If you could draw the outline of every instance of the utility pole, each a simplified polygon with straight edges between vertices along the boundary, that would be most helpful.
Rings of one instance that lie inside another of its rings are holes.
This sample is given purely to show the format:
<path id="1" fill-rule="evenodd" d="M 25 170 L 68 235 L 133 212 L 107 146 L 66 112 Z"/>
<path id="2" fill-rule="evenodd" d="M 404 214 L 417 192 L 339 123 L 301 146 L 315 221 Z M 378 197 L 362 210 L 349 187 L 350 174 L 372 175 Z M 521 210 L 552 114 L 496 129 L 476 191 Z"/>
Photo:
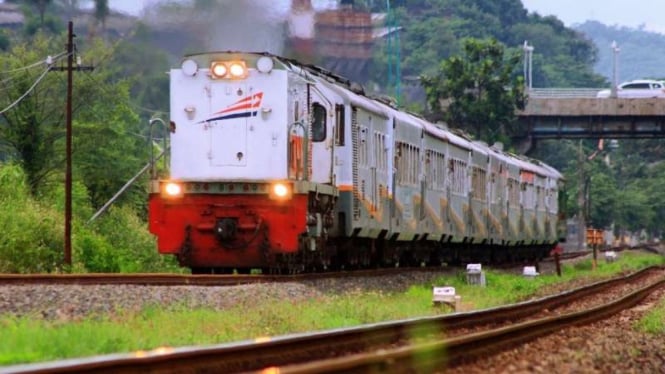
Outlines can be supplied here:
<path id="1" fill-rule="evenodd" d="M 585 203 L 585 187 L 584 189 L 585 181 L 585 159 L 582 144 L 582 140 L 579 141 L 578 160 L 579 185 L 578 194 L 578 250 L 582 250 L 586 248 L 586 242 Z"/>
<path id="2" fill-rule="evenodd" d="M 524 55 L 524 76 L 525 90 L 529 93 L 532 88 L 532 59 L 534 48 L 533 46 L 528 45 L 528 41 L 525 40 L 523 47 Z"/>
<path id="3" fill-rule="evenodd" d="M 51 70 L 58 71 L 67 71 L 67 77 L 66 112 L 66 160 L 65 183 L 65 221 L 64 244 L 64 263 L 70 266 L 72 262 L 71 255 L 71 227 L 72 205 L 72 108 L 73 74 L 73 70 L 92 70 L 93 66 L 83 67 L 78 64 L 75 68 L 73 65 L 74 57 L 74 45 L 73 40 L 75 36 L 73 32 L 73 22 L 69 20 L 68 27 L 67 58 L 67 67 L 52 67 Z"/>
<path id="4" fill-rule="evenodd" d="M 386 0 L 386 6 L 388 33 L 386 39 L 388 70 L 388 86 L 393 86 L 395 94 L 395 99 L 398 105 L 400 104 L 401 94 L 401 70 L 400 41 L 398 21 L 396 14 L 391 9 L 390 4 L 390 0 Z"/>

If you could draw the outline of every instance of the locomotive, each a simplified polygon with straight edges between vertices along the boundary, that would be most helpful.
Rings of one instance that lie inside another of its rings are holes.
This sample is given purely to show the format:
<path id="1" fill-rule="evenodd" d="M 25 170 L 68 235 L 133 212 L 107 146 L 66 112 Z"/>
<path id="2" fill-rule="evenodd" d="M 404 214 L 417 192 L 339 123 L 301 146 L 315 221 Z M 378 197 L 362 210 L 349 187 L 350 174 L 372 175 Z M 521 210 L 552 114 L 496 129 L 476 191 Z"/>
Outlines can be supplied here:
<path id="1" fill-rule="evenodd" d="M 324 69 L 268 53 L 230 52 L 210 52 L 185 56 L 180 67 L 170 70 L 170 178 L 151 180 L 149 199 L 149 230 L 156 236 L 159 253 L 175 255 L 181 265 L 197 273 L 245 273 L 255 269 L 276 274 L 323 270 L 470 262 L 536 261 L 546 256 L 558 239 L 558 196 L 563 178 L 557 170 L 541 162 L 505 152 L 499 144 L 488 146 L 444 125 L 430 123 L 419 116 L 399 109 L 387 99 L 367 96 L 361 86 Z"/>

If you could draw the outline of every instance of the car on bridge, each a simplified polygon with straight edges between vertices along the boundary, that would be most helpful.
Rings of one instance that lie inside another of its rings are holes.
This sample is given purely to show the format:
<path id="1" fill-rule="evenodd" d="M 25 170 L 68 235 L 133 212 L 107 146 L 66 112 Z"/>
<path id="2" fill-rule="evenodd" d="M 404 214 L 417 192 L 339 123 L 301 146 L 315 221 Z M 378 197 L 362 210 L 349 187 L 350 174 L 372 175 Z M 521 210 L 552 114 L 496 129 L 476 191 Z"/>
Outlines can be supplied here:
<path id="1" fill-rule="evenodd" d="M 617 98 L 665 98 L 665 82 L 656 80 L 632 80 L 634 81 L 625 82 L 617 86 Z M 609 98 L 611 95 L 611 90 L 609 89 L 598 91 L 596 98 Z"/>

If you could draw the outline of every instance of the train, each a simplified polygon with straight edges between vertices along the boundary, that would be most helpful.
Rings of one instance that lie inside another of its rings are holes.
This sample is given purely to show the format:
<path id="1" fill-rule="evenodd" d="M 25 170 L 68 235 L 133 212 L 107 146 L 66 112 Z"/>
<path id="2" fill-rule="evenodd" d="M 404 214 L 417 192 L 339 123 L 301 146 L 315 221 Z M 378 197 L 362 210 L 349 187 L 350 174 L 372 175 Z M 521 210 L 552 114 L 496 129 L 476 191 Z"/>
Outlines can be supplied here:
<path id="1" fill-rule="evenodd" d="M 149 231 L 156 237 L 159 254 L 176 256 L 181 266 L 190 268 L 193 274 L 259 272 L 278 274 L 334 270 L 470 263 L 534 262 L 546 257 L 560 238 L 559 192 L 563 186 L 563 177 L 556 169 L 542 162 L 504 151 L 500 143 L 490 146 L 456 130 L 400 109 L 387 97 L 372 97 L 358 84 L 319 67 L 269 53 L 223 51 L 185 55 L 180 66 L 170 69 L 169 178 L 151 178 L 148 205 Z"/>

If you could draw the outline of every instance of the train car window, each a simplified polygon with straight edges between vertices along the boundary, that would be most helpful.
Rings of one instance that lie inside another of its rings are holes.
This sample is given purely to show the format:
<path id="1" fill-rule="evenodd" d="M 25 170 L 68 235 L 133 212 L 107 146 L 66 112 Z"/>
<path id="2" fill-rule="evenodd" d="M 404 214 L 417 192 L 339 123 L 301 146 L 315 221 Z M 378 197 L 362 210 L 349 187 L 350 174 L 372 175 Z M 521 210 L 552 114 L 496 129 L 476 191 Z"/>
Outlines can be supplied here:
<path id="1" fill-rule="evenodd" d="M 398 152 L 396 156 L 396 160 L 397 178 L 398 184 L 403 185 L 407 183 L 408 155 L 407 144 L 399 142 L 397 142 L 397 146 Z"/>
<path id="2" fill-rule="evenodd" d="M 518 206 L 520 203 L 520 191 L 519 182 L 515 179 L 513 178 L 509 178 L 508 185 L 508 202 L 509 202 L 511 206 Z"/>
<path id="3" fill-rule="evenodd" d="M 378 171 L 387 171 L 387 162 L 386 141 L 386 137 L 383 133 L 375 131 L 374 134 L 374 149 L 375 165 Z"/>
<path id="4" fill-rule="evenodd" d="M 540 186 L 536 186 L 536 206 L 542 210 L 546 207 L 545 204 L 545 193 L 544 189 Z"/>
<path id="5" fill-rule="evenodd" d="M 369 145 L 368 138 L 367 134 L 368 130 L 366 126 L 358 125 L 357 128 L 358 134 L 357 139 L 358 137 L 358 164 L 365 167 L 369 166 L 369 158 L 368 149 Z"/>
<path id="6" fill-rule="evenodd" d="M 467 190 L 467 164 L 461 160 L 453 159 L 449 159 L 449 173 L 451 184 L 451 191 L 458 194 L 466 194 Z"/>
<path id="7" fill-rule="evenodd" d="M 338 146 L 345 146 L 345 117 L 344 119 L 345 113 L 344 106 L 339 104 L 335 105 L 336 119 L 335 125 L 336 127 L 336 135 L 335 144 Z"/>
<path id="8" fill-rule="evenodd" d="M 403 166 L 402 165 L 402 143 L 400 142 L 395 142 L 394 166 L 396 179 L 397 184 L 402 184 L 403 180 L 402 173 Z"/>
<path id="9" fill-rule="evenodd" d="M 318 103 L 313 103 L 312 123 L 311 127 L 312 135 L 312 142 L 323 142 L 326 138 L 326 110 L 323 106 Z"/>
<path id="10" fill-rule="evenodd" d="M 397 176 L 397 183 L 401 185 L 409 185 L 414 186 L 418 183 L 418 179 L 420 167 L 420 150 L 415 146 L 408 144 L 409 143 L 396 142 L 396 147 L 397 153 L 395 159 L 395 165 Z"/>
<path id="11" fill-rule="evenodd" d="M 446 176 L 445 175 L 446 168 L 445 157 L 442 153 L 432 150 L 427 150 L 425 164 L 426 171 L 425 172 L 426 184 L 428 188 L 435 190 L 443 191 L 445 187 L 444 184 Z"/>
<path id="12" fill-rule="evenodd" d="M 528 209 L 533 209 L 535 206 L 535 188 L 533 184 L 529 183 L 522 183 L 522 202 L 525 208 Z"/>
<path id="13" fill-rule="evenodd" d="M 410 174 L 410 182 L 413 186 L 417 185 L 419 181 L 420 169 L 421 165 L 420 154 L 420 149 L 415 146 L 410 146 L 410 164 L 409 168 L 411 173 Z"/>
<path id="14" fill-rule="evenodd" d="M 486 193 L 487 191 L 486 187 L 487 180 L 486 176 L 486 172 L 484 169 L 477 167 L 472 167 L 472 197 L 477 200 L 486 201 Z"/>

